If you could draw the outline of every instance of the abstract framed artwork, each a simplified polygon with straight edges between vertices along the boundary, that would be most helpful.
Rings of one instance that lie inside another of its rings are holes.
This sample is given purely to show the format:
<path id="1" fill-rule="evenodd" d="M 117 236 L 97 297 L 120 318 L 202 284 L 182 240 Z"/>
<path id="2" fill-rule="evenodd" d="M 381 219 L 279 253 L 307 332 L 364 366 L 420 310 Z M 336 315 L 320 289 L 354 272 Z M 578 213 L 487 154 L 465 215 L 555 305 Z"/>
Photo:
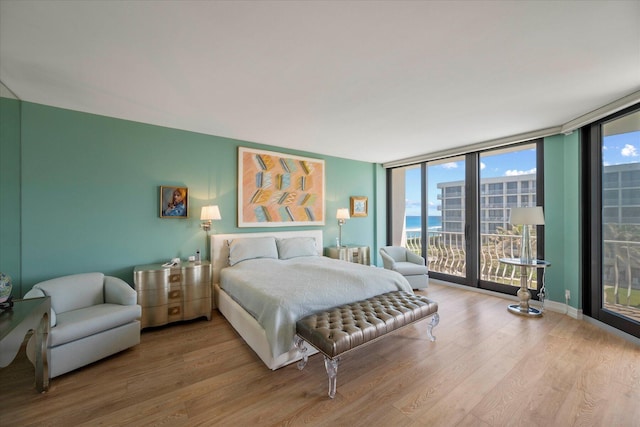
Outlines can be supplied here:
<path id="1" fill-rule="evenodd" d="M 160 218 L 188 218 L 188 187 L 162 186 L 161 185 L 159 198 L 160 200 Z"/>
<path id="2" fill-rule="evenodd" d="M 366 217 L 368 214 L 368 198 L 364 196 L 351 196 L 350 199 L 350 217 Z"/>
<path id="3" fill-rule="evenodd" d="M 238 227 L 269 227 L 315 225 L 325 225 L 325 164 L 324 160 L 304 157 L 268 151 L 239 147 L 238 156 Z"/>

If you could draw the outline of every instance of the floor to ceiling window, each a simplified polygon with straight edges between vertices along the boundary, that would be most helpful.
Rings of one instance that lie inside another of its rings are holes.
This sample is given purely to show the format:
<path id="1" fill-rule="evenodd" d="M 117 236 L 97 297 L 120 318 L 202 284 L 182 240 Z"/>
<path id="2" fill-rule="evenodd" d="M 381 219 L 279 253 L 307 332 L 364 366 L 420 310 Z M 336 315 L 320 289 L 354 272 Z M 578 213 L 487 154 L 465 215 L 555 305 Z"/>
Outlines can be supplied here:
<path id="1" fill-rule="evenodd" d="M 537 201 L 538 185 L 536 144 L 525 144 L 480 153 L 480 246 L 480 280 L 516 288 L 520 286 L 520 278 L 515 268 L 498 262 L 500 258 L 511 258 L 520 256 L 523 225 L 514 225 L 509 222 L 511 208 L 520 207 L 534 207 L 538 205 Z M 538 244 L 538 227 L 531 227 L 530 233 L 532 245 L 532 255 L 537 258 Z M 530 285 L 531 289 L 537 289 L 537 271 L 530 269 L 531 278 Z M 488 284 L 488 288 L 496 288 Z"/>
<path id="2" fill-rule="evenodd" d="M 465 277 L 467 264 L 466 253 L 466 238 L 465 233 L 466 221 L 465 210 L 466 202 L 465 179 L 465 157 L 461 156 L 427 163 L 426 196 L 428 213 L 432 226 L 426 229 L 427 241 L 426 239 L 429 268 L 431 272 L 461 277 Z"/>
<path id="3" fill-rule="evenodd" d="M 389 170 L 390 184 L 388 213 L 387 217 L 389 222 L 387 239 L 389 244 L 399 246 L 407 247 L 416 253 L 422 255 L 421 249 L 423 214 L 423 201 L 421 188 L 422 170 L 420 165 L 412 165 L 407 167 L 402 167 Z"/>
<path id="4" fill-rule="evenodd" d="M 540 141 L 528 143 L 441 159 L 391 170 L 390 219 L 390 243 L 404 246 L 421 255 L 425 254 L 431 276 L 462 284 L 515 294 L 519 285 L 518 271 L 499 262 L 500 258 L 520 256 L 521 226 L 514 226 L 509 223 L 510 208 L 515 207 L 527 207 L 541 205 L 541 192 L 537 184 L 542 159 Z M 534 249 L 542 247 L 539 230 L 533 229 Z M 535 272 L 531 272 L 533 288 L 537 287 Z"/>
<path id="5" fill-rule="evenodd" d="M 640 106 L 635 106 L 590 125 L 583 133 L 586 146 L 586 198 L 590 206 L 585 218 L 586 241 L 590 245 L 585 253 L 586 276 L 591 287 L 586 290 L 585 313 L 601 321 L 640 338 Z"/>

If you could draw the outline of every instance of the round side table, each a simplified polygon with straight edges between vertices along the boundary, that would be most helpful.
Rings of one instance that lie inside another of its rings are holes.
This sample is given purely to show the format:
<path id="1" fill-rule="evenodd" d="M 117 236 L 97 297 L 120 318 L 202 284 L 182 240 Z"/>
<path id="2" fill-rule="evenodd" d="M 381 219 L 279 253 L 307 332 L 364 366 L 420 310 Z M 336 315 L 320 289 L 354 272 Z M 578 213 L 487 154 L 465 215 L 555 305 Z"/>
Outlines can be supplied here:
<path id="1" fill-rule="evenodd" d="M 542 311 L 529 306 L 529 301 L 531 298 L 531 294 L 528 288 L 528 273 L 530 268 L 545 269 L 551 265 L 549 262 L 538 259 L 527 260 L 518 258 L 500 258 L 499 260 L 501 263 L 520 267 L 520 288 L 517 293 L 520 300 L 519 304 L 512 304 L 508 306 L 508 310 L 513 313 L 526 316 L 534 317 L 542 315 Z M 544 284 L 542 290 L 544 293 Z"/>

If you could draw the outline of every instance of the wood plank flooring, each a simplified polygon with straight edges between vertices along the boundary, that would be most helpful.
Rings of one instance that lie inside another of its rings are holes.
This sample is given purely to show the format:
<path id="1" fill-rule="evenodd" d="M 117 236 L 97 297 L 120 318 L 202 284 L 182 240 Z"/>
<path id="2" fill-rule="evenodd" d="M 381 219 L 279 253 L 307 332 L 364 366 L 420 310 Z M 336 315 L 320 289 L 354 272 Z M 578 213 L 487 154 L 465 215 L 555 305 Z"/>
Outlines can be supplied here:
<path id="1" fill-rule="evenodd" d="M 439 303 L 440 325 L 433 329 L 438 341 L 430 342 L 426 335 L 427 319 L 343 357 L 338 374 L 337 398 L 327 398 L 327 380 L 322 358 L 315 354 L 302 372 L 292 365 L 273 371 L 269 371 L 216 310 L 211 321 L 199 320 L 143 331 L 140 345 L 84 368 L 53 379 L 48 393 L 38 394 L 34 387 L 34 370 L 22 351 L 10 366 L 0 370 L 0 426 L 9 426 L 156 425 L 179 426 L 269 426 L 273 425 L 408 426 L 640 426 L 640 347 L 589 324 L 549 311 L 541 318 L 525 318 L 507 312 L 509 300 L 433 283 L 423 293 Z"/>

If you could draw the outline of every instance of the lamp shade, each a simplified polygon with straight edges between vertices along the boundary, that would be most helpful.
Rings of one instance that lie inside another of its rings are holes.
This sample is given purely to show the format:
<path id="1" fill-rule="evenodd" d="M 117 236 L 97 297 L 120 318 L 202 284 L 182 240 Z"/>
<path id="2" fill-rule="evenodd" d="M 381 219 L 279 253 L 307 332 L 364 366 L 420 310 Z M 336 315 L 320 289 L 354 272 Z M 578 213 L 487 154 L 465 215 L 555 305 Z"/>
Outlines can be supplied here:
<path id="1" fill-rule="evenodd" d="M 202 207 L 201 212 L 201 220 L 221 220 L 221 216 L 218 205 L 209 205 L 211 206 L 206 206 Z"/>
<path id="2" fill-rule="evenodd" d="M 545 225 L 543 209 L 540 205 L 535 207 L 528 207 L 512 208 L 511 211 L 510 223 L 514 225 Z"/>
<path id="3" fill-rule="evenodd" d="M 337 211 L 336 218 L 339 219 L 350 219 L 350 217 L 349 210 L 346 208 L 339 208 Z"/>

